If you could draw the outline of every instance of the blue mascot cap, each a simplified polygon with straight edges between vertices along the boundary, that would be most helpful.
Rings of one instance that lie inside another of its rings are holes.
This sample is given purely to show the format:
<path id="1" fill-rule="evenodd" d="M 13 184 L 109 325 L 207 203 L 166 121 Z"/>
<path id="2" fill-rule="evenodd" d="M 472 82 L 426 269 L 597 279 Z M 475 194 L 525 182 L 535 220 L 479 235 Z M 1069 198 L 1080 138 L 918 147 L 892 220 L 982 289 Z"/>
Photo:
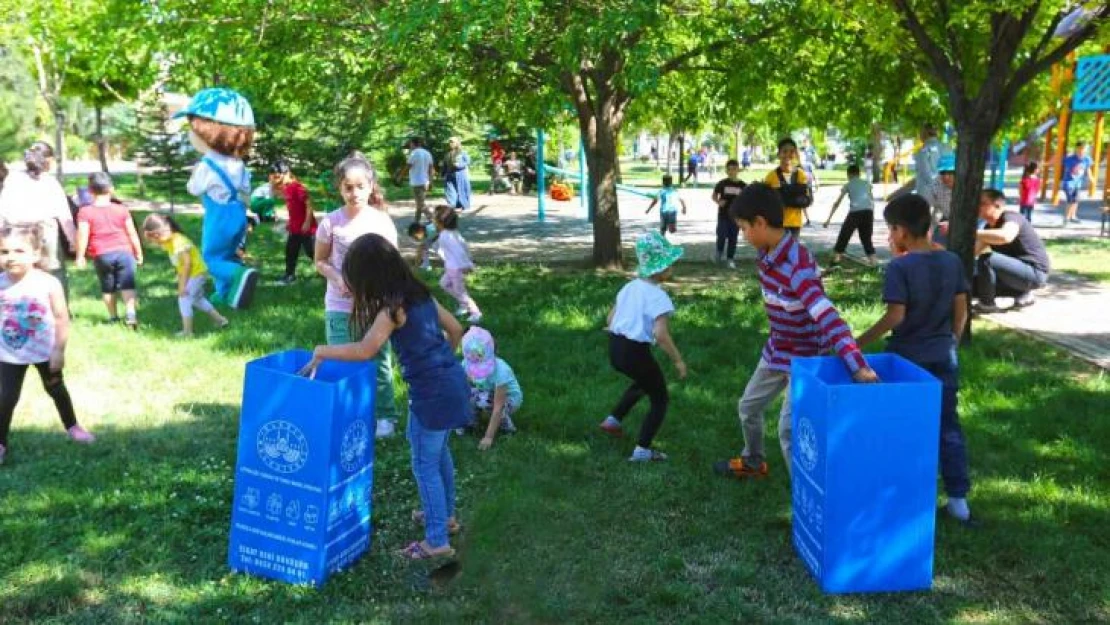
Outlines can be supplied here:
<path id="1" fill-rule="evenodd" d="M 955 155 L 951 153 L 945 153 L 947 154 L 942 154 L 938 160 L 938 164 L 937 169 L 938 173 L 952 172 L 956 172 L 956 162 Z"/>
<path id="2" fill-rule="evenodd" d="M 233 126 L 254 127 L 255 123 L 252 109 L 248 101 L 242 95 L 230 89 L 222 88 L 209 88 L 200 91 L 194 96 L 187 107 L 173 115 L 174 119 L 186 116 L 193 116 L 208 119 L 219 123 Z"/>

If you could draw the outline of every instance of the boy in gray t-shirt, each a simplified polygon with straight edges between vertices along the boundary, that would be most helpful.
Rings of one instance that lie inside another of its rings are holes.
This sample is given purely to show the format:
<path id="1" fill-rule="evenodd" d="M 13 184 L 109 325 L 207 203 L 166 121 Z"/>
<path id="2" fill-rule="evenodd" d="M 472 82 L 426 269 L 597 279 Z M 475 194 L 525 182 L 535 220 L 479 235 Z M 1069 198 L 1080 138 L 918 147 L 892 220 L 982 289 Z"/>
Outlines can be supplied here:
<path id="1" fill-rule="evenodd" d="M 833 265 L 839 264 L 853 233 L 858 229 L 860 241 L 863 247 L 869 264 L 875 263 L 875 251 L 872 240 L 874 216 L 873 217 L 874 203 L 871 184 L 860 177 L 860 168 L 856 165 L 850 165 L 847 170 L 848 178 L 824 225 L 827 229 L 832 217 L 846 195 L 849 199 L 849 213 L 841 227 L 834 249 Z"/>

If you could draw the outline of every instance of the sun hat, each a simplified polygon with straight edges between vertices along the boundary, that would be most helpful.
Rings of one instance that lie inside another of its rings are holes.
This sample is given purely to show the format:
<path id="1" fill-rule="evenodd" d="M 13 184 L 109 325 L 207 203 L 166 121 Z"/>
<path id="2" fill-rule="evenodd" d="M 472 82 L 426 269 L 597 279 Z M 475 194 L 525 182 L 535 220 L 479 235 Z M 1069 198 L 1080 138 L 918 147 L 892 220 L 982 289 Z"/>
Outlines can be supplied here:
<path id="1" fill-rule="evenodd" d="M 636 243 L 635 250 L 639 266 L 637 272 L 640 277 L 647 278 L 662 272 L 671 266 L 683 255 L 684 251 L 682 247 L 670 243 L 660 233 L 652 231 L 640 236 Z"/>
<path id="2" fill-rule="evenodd" d="M 209 88 L 200 91 L 193 97 L 188 106 L 173 115 L 174 119 L 186 116 L 194 116 L 233 126 L 254 127 L 255 123 L 252 109 L 247 99 L 235 91 L 227 88 Z"/>
<path id="3" fill-rule="evenodd" d="M 493 374 L 496 366 L 495 348 L 493 336 L 486 329 L 473 325 L 462 338 L 462 351 L 464 359 L 464 368 L 469 379 L 474 382 L 481 382 Z"/>
<path id="4" fill-rule="evenodd" d="M 937 169 L 938 173 L 955 172 L 956 170 L 956 162 L 955 155 L 951 153 L 947 153 L 941 155 L 938 161 Z"/>

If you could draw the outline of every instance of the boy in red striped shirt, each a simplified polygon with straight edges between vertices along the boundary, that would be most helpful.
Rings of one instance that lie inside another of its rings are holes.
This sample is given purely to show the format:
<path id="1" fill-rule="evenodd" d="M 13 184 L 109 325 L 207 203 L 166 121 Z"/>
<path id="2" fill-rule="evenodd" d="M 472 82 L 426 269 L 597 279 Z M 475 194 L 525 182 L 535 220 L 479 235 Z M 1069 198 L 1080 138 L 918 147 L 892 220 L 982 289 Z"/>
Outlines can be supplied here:
<path id="1" fill-rule="evenodd" d="M 759 253 L 758 266 L 762 293 L 770 325 L 770 336 L 762 351 L 760 362 L 748 383 L 739 404 L 739 414 L 746 446 L 740 457 L 717 462 L 714 467 L 716 473 L 735 478 L 763 478 L 769 474 L 763 448 L 763 414 L 766 407 L 785 390 L 778 431 L 783 455 L 789 475 L 791 438 L 790 363 L 794 356 L 815 356 L 831 350 L 841 357 L 856 382 L 875 382 L 879 379 L 866 362 L 849 329 L 825 294 L 817 266 L 810 252 L 783 228 L 783 207 L 778 191 L 763 183 L 752 183 L 730 205 L 730 217 L 736 221 L 745 238 Z"/>

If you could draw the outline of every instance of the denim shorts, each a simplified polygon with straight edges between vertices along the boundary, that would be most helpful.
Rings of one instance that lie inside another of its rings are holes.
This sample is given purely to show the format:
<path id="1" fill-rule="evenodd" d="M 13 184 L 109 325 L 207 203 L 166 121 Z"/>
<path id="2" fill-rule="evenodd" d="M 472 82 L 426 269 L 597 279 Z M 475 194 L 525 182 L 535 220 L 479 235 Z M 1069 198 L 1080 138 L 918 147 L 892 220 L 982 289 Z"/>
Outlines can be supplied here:
<path id="1" fill-rule="evenodd" d="M 1062 189 L 1065 195 L 1066 203 L 1070 204 L 1078 202 L 1078 197 L 1081 186 L 1080 181 L 1069 181 L 1062 184 Z"/>
<path id="2" fill-rule="evenodd" d="M 135 260 L 130 252 L 111 252 L 94 257 L 93 264 L 100 283 L 102 294 L 108 294 L 128 290 L 135 290 L 136 286 L 135 277 Z"/>

